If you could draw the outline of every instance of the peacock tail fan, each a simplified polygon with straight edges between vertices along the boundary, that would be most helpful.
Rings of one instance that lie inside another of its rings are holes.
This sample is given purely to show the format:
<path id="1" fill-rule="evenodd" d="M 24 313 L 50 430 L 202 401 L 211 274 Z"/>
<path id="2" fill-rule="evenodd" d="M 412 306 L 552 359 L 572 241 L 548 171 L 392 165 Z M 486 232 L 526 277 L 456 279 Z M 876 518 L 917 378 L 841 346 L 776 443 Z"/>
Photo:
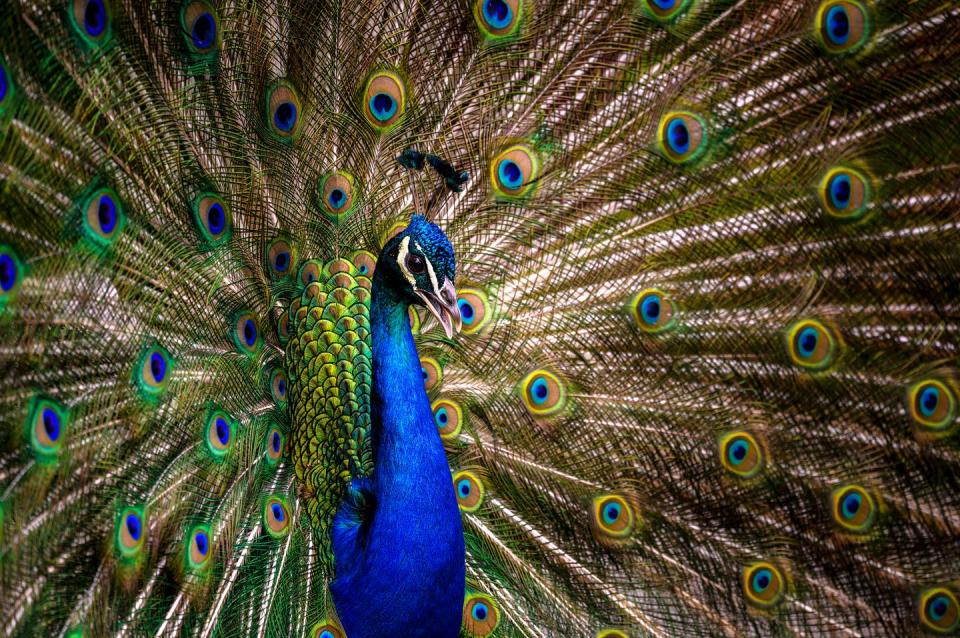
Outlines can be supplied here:
<path id="1" fill-rule="evenodd" d="M 375 471 L 371 452 L 369 290 L 381 246 L 420 212 L 444 229 L 456 251 L 462 334 L 451 341 L 428 312 L 410 313 L 425 384 L 461 511 L 466 545 L 463 636 L 555 636 L 948 635 L 960 632 L 960 457 L 958 449 L 960 318 L 960 6 L 938 0 L 795 0 L 487 0 L 444 2 L 9 0 L 0 11 L 0 636 L 282 636 L 344 638 L 330 592 L 332 519 L 342 501 L 363 508 L 362 481 Z M 435 155 L 468 175 L 410 170 L 396 161 L 408 148 Z"/>

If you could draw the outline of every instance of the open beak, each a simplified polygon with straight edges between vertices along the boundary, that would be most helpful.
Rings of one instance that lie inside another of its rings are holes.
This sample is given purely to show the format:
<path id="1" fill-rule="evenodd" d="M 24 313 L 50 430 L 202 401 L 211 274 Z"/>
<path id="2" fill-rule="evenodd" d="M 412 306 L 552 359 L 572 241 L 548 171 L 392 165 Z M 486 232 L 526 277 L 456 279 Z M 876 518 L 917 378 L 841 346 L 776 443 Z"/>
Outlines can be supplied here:
<path id="1" fill-rule="evenodd" d="M 462 328 L 462 320 L 457 301 L 456 291 L 452 281 L 447 280 L 440 290 L 438 294 L 432 291 L 415 290 L 416 294 L 423 300 L 424 304 L 436 318 L 443 328 L 447 338 L 452 338 L 454 331 L 459 332 Z"/>

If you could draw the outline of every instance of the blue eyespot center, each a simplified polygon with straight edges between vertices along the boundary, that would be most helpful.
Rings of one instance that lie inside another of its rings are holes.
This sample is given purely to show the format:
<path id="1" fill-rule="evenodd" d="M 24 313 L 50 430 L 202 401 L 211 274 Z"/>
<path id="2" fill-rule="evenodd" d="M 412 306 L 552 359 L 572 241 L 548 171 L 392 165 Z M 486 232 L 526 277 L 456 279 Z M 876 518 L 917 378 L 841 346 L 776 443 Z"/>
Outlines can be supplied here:
<path id="1" fill-rule="evenodd" d="M 276 502 L 271 505 L 271 512 L 274 519 L 278 522 L 283 522 L 285 518 L 282 506 Z"/>
<path id="2" fill-rule="evenodd" d="M 501 161 L 498 169 L 498 173 L 501 183 L 507 188 L 513 190 L 520 188 L 523 184 L 523 172 L 515 161 L 508 159 Z"/>
<path id="3" fill-rule="evenodd" d="M 938 595 L 931 599 L 928 605 L 928 614 L 934 622 L 939 621 L 949 612 L 950 602 L 945 595 Z"/>
<path id="4" fill-rule="evenodd" d="M 655 325 L 659 320 L 661 313 L 661 301 L 658 295 L 648 295 L 641 303 L 641 314 L 644 321 L 650 325 Z"/>
<path id="5" fill-rule="evenodd" d="M 843 501 L 843 513 L 846 519 L 854 517 L 860 509 L 862 504 L 862 496 L 854 492 L 846 496 Z"/>
<path id="6" fill-rule="evenodd" d="M 772 581 L 772 574 L 770 570 L 766 568 L 764 568 L 757 571 L 752 580 L 752 587 L 755 592 L 760 593 L 764 592 L 770 585 Z"/>
<path id="7" fill-rule="evenodd" d="M 97 212 L 101 231 L 105 234 L 109 234 L 113 232 L 116 226 L 116 207 L 112 198 L 108 195 L 102 195 L 99 201 Z"/>
<path id="8" fill-rule="evenodd" d="M 816 350 L 819 340 L 819 335 L 817 330 L 812 327 L 807 327 L 800 331 L 797 337 L 797 345 L 800 356 L 804 358 L 808 358 L 812 356 Z"/>
<path id="9" fill-rule="evenodd" d="M 469 496 L 471 492 L 471 485 L 469 479 L 462 479 L 458 484 L 457 488 L 459 493 L 461 497 L 465 498 Z"/>
<path id="10" fill-rule="evenodd" d="M 272 436 L 272 448 L 275 453 L 279 453 L 281 445 L 281 439 L 279 433 L 274 432 Z"/>
<path id="11" fill-rule="evenodd" d="M 686 124 L 682 118 L 677 117 L 671 120 L 667 126 L 667 140 L 671 150 L 678 155 L 685 155 L 690 149 L 690 133 Z"/>
<path id="12" fill-rule="evenodd" d="M 282 397 L 285 395 L 286 385 L 285 381 L 282 378 L 278 380 L 277 386 L 277 390 L 278 394 Z"/>
<path id="13" fill-rule="evenodd" d="M 463 323 L 467 325 L 471 325 L 475 318 L 475 311 L 470 303 L 463 299 L 458 299 L 458 308 L 460 312 Z"/>
<path id="14" fill-rule="evenodd" d="M 728 459 L 732 465 L 738 465 L 743 462 L 747 455 L 750 447 L 748 442 L 742 439 L 739 439 L 730 445 L 728 453 Z"/>
<path id="15" fill-rule="evenodd" d="M 483 6 L 483 15 L 488 24 L 495 29 L 502 29 L 506 27 L 511 23 L 513 15 L 513 9 L 503 0 L 486 0 Z"/>
<path id="16" fill-rule="evenodd" d="M 17 274 L 17 269 L 16 264 L 11 256 L 4 254 L 0 256 L 0 288 L 4 292 L 11 290 L 16 282 Z"/>
<path id="17" fill-rule="evenodd" d="M 830 196 L 833 207 L 839 210 L 845 209 L 850 205 L 852 187 L 850 177 L 843 174 L 838 174 L 831 179 L 830 186 Z"/>
<path id="18" fill-rule="evenodd" d="M 159 383 L 163 381 L 165 377 L 166 367 L 166 361 L 162 354 L 155 352 L 150 355 L 150 367 L 151 373 L 157 383 Z"/>
<path id="19" fill-rule="evenodd" d="M 284 132 L 291 132 L 296 123 L 297 113 L 297 108 L 292 102 L 286 101 L 278 105 L 274 114 L 274 122 L 277 128 Z"/>
<path id="20" fill-rule="evenodd" d="M 214 43 L 216 36 L 216 26 L 214 18 L 209 12 L 205 12 L 196 18 L 192 26 L 192 40 L 197 49 L 207 49 Z"/>
<path id="21" fill-rule="evenodd" d="M 847 11 L 843 6 L 833 6 L 827 13 L 826 20 L 828 37 L 833 44 L 842 45 L 848 41 L 850 33 L 850 23 Z"/>
<path id="22" fill-rule="evenodd" d="M 387 93 L 379 92 L 372 96 L 369 103 L 370 109 L 376 119 L 382 122 L 389 120 L 397 112 L 397 103 L 395 99 Z"/>
<path id="23" fill-rule="evenodd" d="M 654 5 L 658 8 L 665 11 L 673 8 L 678 0 L 652 0 Z"/>
<path id="24" fill-rule="evenodd" d="M 59 416 L 53 409 L 45 408 L 42 412 L 42 423 L 46 434 L 50 441 L 54 442 L 59 438 L 61 427 L 61 421 Z"/>
<path id="25" fill-rule="evenodd" d="M 363 275 L 367 275 L 368 269 L 366 265 L 362 265 L 359 269 L 359 274 Z"/>
<path id="26" fill-rule="evenodd" d="M 546 379 L 539 377 L 531 384 L 530 391 L 531 397 L 534 403 L 541 406 L 547 400 L 549 393 L 549 388 Z"/>
<path id="27" fill-rule="evenodd" d="M 341 208 L 344 204 L 346 200 L 346 195 L 344 191 L 340 188 L 332 189 L 328 197 L 328 200 L 332 208 L 338 209 Z"/>
<path id="28" fill-rule="evenodd" d="M 610 525 L 615 523 L 619 518 L 622 511 L 620 505 L 616 503 L 610 503 L 604 508 L 603 513 L 604 522 Z"/>
<path id="29" fill-rule="evenodd" d="M 205 532 L 200 531 L 195 534 L 194 540 L 195 546 L 199 554 L 203 556 L 207 554 L 209 547 L 208 537 Z"/>
<path id="30" fill-rule="evenodd" d="M 940 402 L 940 390 L 934 386 L 926 386 L 920 393 L 917 401 L 920 413 L 925 417 L 929 418 L 933 416 Z"/>
<path id="31" fill-rule="evenodd" d="M 479 602 L 473 606 L 471 614 L 474 619 L 481 622 L 485 620 L 489 614 L 489 610 L 486 604 Z"/>
<path id="32" fill-rule="evenodd" d="M 329 631 L 328 630 L 324 630 L 319 636 L 318 638 L 334 638 L 333 634 Z"/>
<path id="33" fill-rule="evenodd" d="M 217 235 L 224 231 L 226 222 L 226 217 L 223 207 L 218 203 L 214 203 L 209 208 L 207 214 L 208 227 L 212 234 Z"/>
<path id="34" fill-rule="evenodd" d="M 216 436 L 221 445 L 226 445 L 229 441 L 230 432 L 229 431 L 229 426 L 223 418 L 218 417 L 215 424 Z"/>
<path id="35" fill-rule="evenodd" d="M 142 528 L 140 520 L 138 516 L 134 514 L 128 514 L 125 520 L 125 524 L 129 535 L 132 540 L 137 541 L 140 539 L 142 532 Z"/>
<path id="36" fill-rule="evenodd" d="M 92 37 L 98 37 L 103 33 L 106 27 L 106 11 L 102 0 L 89 0 L 86 5 L 84 11 L 84 26 L 87 33 Z"/>
<path id="37" fill-rule="evenodd" d="M 6 70 L 4 66 L 0 64 L 0 103 L 2 103 L 6 97 L 8 90 L 8 83 L 6 75 Z"/>
<path id="38" fill-rule="evenodd" d="M 441 428 L 447 424 L 449 419 L 448 414 L 446 408 L 440 408 L 436 414 L 436 421 Z"/>
<path id="39" fill-rule="evenodd" d="M 276 270 L 280 272 L 284 272 L 288 269 L 290 261 L 288 252 L 280 252 L 275 256 L 274 261 L 274 265 Z"/>
<path id="40" fill-rule="evenodd" d="M 252 319 L 248 319 L 244 322 L 243 333 L 244 341 L 248 347 L 252 347 L 257 339 L 257 329 Z"/>

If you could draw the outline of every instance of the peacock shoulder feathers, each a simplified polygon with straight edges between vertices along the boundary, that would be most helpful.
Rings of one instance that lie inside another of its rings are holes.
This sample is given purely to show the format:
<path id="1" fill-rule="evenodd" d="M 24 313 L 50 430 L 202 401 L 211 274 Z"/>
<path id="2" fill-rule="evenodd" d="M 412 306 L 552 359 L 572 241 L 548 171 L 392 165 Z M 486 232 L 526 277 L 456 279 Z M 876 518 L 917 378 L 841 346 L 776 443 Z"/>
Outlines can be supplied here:
<path id="1" fill-rule="evenodd" d="M 960 7 L 941 0 L 610 0 L 315 1 L 301 0 L 8 0 L 0 12 L 0 636 L 271 636 L 326 638 L 495 636 L 932 636 L 960 634 L 960 305 Z"/>

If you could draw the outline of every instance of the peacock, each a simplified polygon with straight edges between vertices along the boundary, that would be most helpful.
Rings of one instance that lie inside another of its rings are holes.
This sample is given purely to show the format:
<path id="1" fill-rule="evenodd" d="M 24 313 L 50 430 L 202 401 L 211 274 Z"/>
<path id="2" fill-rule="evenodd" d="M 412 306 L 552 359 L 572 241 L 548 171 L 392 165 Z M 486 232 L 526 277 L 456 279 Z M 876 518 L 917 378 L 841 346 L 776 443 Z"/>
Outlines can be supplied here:
<path id="1" fill-rule="evenodd" d="M 960 5 L 949 0 L 366 0 L 4 0 L 0 5 L 0 637 L 176 636 L 328 638 L 890 636 L 960 635 Z"/>

